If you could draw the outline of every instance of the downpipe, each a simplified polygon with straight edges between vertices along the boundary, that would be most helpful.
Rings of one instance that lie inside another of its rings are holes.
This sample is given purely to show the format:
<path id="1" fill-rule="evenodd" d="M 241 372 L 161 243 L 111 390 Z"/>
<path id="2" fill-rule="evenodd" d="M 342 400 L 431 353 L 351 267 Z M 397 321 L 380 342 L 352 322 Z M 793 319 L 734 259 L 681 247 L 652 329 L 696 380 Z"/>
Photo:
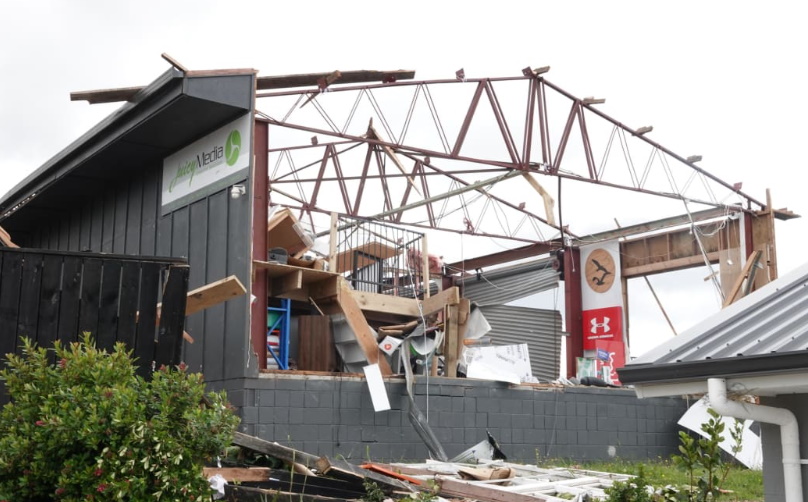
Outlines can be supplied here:
<path id="1" fill-rule="evenodd" d="M 777 425 L 780 427 L 783 463 L 785 502 L 803 502 L 803 495 L 798 424 L 795 416 L 790 410 L 761 405 L 732 401 L 727 398 L 726 380 L 722 378 L 709 378 L 708 383 L 709 406 L 721 415 L 741 419 L 749 419 L 765 423 Z"/>

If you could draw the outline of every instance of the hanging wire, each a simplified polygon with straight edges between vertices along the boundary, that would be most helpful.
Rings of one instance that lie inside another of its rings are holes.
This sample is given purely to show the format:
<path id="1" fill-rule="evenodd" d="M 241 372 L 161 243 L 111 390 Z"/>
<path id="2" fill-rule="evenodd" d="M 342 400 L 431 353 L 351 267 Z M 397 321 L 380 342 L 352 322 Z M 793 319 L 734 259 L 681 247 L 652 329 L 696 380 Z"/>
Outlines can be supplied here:
<path id="1" fill-rule="evenodd" d="M 705 265 L 710 272 L 711 281 L 714 285 L 722 304 L 724 300 L 724 295 L 717 278 L 711 265 L 697 228 L 690 211 L 686 199 L 683 198 L 684 207 L 690 221 L 690 226 L 705 263 Z"/>

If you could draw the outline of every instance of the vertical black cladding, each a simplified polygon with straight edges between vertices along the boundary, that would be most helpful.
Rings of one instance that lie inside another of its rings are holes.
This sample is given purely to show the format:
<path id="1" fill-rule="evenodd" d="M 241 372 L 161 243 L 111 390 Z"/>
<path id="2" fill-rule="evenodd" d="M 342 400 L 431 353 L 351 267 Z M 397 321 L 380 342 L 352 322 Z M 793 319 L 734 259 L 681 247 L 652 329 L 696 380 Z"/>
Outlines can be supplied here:
<path id="1" fill-rule="evenodd" d="M 58 326 L 61 297 L 61 281 L 63 260 L 61 256 L 44 255 L 42 265 L 42 276 L 40 293 L 39 320 L 36 341 L 40 346 L 51 347 L 58 334 Z"/>
<path id="2" fill-rule="evenodd" d="M 0 253 L 0 351 L 4 354 L 21 352 L 20 337 L 26 337 L 41 347 L 51 348 L 57 339 L 64 345 L 77 340 L 79 332 L 89 332 L 100 348 L 110 350 L 119 341 L 133 350 L 143 376 L 148 376 L 153 361 L 174 365 L 179 363 L 179 350 L 182 340 L 187 289 L 188 265 L 182 260 L 24 249 L 2 248 Z M 159 324 L 163 347 L 156 351 L 157 322 L 156 309 L 162 287 L 161 277 L 165 272 L 168 278 L 165 285 L 163 316 Z M 0 404 L 6 398 L 0 393 Z"/>
<path id="3" fill-rule="evenodd" d="M 188 258 L 190 263 L 201 264 L 207 264 L 207 249 L 208 229 L 207 225 L 195 226 L 193 222 L 206 221 L 208 213 L 208 199 L 203 199 L 191 204 L 189 216 L 191 224 L 191 229 L 189 236 Z M 203 349 L 205 340 L 198 340 L 201 343 L 185 344 L 183 358 L 191 371 L 203 371 Z M 190 316 L 187 321 L 186 329 L 194 338 L 201 338 L 204 331 L 206 313 L 203 311 L 195 315 Z M 189 287 L 190 291 L 206 284 L 205 267 L 196 266 L 190 268 Z"/>
<path id="4" fill-rule="evenodd" d="M 208 229 L 206 242 L 207 250 L 205 277 L 206 284 L 219 279 L 228 275 L 228 246 L 227 239 L 222 236 L 221 231 L 227 228 L 228 216 L 228 198 L 226 190 L 212 195 L 208 199 L 208 211 L 207 215 Z M 204 319 L 205 349 L 203 357 L 203 366 L 206 380 L 222 380 L 224 376 L 224 348 L 226 327 L 229 321 L 224 303 L 208 308 Z"/>
<path id="5" fill-rule="evenodd" d="M 142 210 L 143 196 L 143 179 L 140 177 L 134 177 L 129 184 L 127 202 L 128 202 L 127 213 L 124 252 L 129 255 L 136 255 L 141 254 L 140 247 Z"/>

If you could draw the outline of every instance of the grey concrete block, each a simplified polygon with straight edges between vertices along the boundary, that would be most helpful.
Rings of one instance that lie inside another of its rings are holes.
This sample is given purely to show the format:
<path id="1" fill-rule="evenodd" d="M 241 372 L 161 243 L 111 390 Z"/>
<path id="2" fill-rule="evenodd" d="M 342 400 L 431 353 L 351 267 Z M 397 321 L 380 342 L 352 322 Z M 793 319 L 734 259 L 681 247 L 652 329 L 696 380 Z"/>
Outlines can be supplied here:
<path id="1" fill-rule="evenodd" d="M 630 432 L 637 433 L 637 419 L 629 419 L 627 418 L 622 420 L 618 421 L 618 431 L 625 432 Z"/>
<path id="2" fill-rule="evenodd" d="M 441 384 L 441 395 L 453 397 L 460 397 L 464 396 L 465 390 L 463 386 L 459 385 L 451 385 Z"/>
<path id="3" fill-rule="evenodd" d="M 638 419 L 637 422 L 637 432 L 639 433 L 643 433 L 643 434 L 647 432 L 647 421 L 643 419 Z"/>
<path id="4" fill-rule="evenodd" d="M 586 420 L 587 420 L 585 416 L 576 416 L 572 417 L 566 417 L 566 425 L 568 429 L 579 430 L 587 430 L 587 424 Z"/>
<path id="5" fill-rule="evenodd" d="M 594 431 L 598 430 L 598 419 L 595 417 L 587 417 L 586 422 L 586 426 L 587 430 Z"/>
<path id="6" fill-rule="evenodd" d="M 489 398 L 491 390 L 490 388 L 482 384 L 477 385 L 465 388 L 464 396 L 468 397 L 481 398 Z"/>
<path id="7" fill-rule="evenodd" d="M 306 384 L 305 380 L 295 379 L 284 379 L 280 378 L 275 381 L 276 383 L 275 388 L 281 390 L 289 390 L 298 392 L 305 390 Z"/>
<path id="8" fill-rule="evenodd" d="M 625 406 L 626 414 L 627 418 L 632 419 L 637 418 L 637 406 L 632 404 L 631 405 L 627 405 Z"/>
<path id="9" fill-rule="evenodd" d="M 287 390 L 276 390 L 275 393 L 275 401 L 274 405 L 280 407 L 286 407 L 290 406 L 291 393 Z"/>
<path id="10" fill-rule="evenodd" d="M 289 421 L 290 425 L 300 424 L 304 424 L 304 418 L 306 414 L 306 409 L 302 408 L 289 408 Z"/>
<path id="11" fill-rule="evenodd" d="M 465 397 L 451 397 L 451 405 L 452 403 L 451 410 L 453 412 L 463 412 L 465 408 Z"/>
<path id="12" fill-rule="evenodd" d="M 591 443 L 590 439 L 590 434 L 588 431 L 580 430 L 577 433 L 576 442 L 580 445 L 586 445 Z"/>
<path id="13" fill-rule="evenodd" d="M 309 408 L 304 410 L 303 424 L 311 424 L 318 425 L 331 424 L 333 421 L 332 411 L 328 408 Z"/>
<path id="14" fill-rule="evenodd" d="M 364 408 L 360 410 L 360 419 L 361 425 L 366 426 L 371 426 L 375 424 L 375 412 L 371 409 Z"/>
<path id="15" fill-rule="evenodd" d="M 304 441 L 315 440 L 317 437 L 317 425 L 311 425 L 291 423 L 290 426 L 290 436 L 293 441 Z"/>
<path id="16" fill-rule="evenodd" d="M 533 405 L 534 401 L 531 399 L 522 399 L 521 404 L 522 402 L 522 409 L 521 413 L 526 414 L 533 414 L 534 410 L 534 406 Z"/>
<path id="17" fill-rule="evenodd" d="M 259 378 L 257 379 L 251 379 L 247 381 L 251 384 L 252 388 L 260 390 L 263 389 L 277 389 L 276 383 L 278 380 L 274 378 Z"/>
<path id="18" fill-rule="evenodd" d="M 599 418 L 598 423 L 598 430 L 603 431 L 617 431 L 619 426 L 619 420 L 612 418 Z"/>
<path id="19" fill-rule="evenodd" d="M 283 423 L 285 424 L 274 424 L 274 436 L 271 440 L 279 442 L 288 441 L 291 439 L 290 434 L 289 424 Z"/>
<path id="20" fill-rule="evenodd" d="M 314 391 L 305 391 L 303 394 L 303 406 L 307 408 L 317 407 L 321 407 L 320 397 L 319 393 Z M 329 405 L 332 399 L 331 395 L 329 395 Z"/>
<path id="21" fill-rule="evenodd" d="M 255 425 L 251 424 L 241 423 L 238 427 L 238 431 L 245 434 L 251 435 L 255 435 L 255 433 L 254 429 Z"/>
<path id="22" fill-rule="evenodd" d="M 500 407 L 499 400 L 490 398 L 486 399 L 478 398 L 476 407 L 478 412 L 500 412 Z"/>
<path id="23" fill-rule="evenodd" d="M 254 407 L 250 406 L 242 407 L 240 411 L 241 418 L 243 423 L 254 424 L 258 422 L 258 412 L 259 408 Z"/>
<path id="24" fill-rule="evenodd" d="M 512 426 L 512 422 L 511 415 L 502 413 L 489 413 L 488 419 L 489 427 L 496 428 L 509 428 Z"/>
<path id="25" fill-rule="evenodd" d="M 258 421 L 262 424 L 289 424 L 289 409 L 280 407 L 260 407 Z"/>
<path id="26" fill-rule="evenodd" d="M 528 429 L 533 427 L 533 415 L 527 414 L 523 414 L 521 415 L 513 415 L 511 419 L 512 426 L 515 430 L 517 428 L 524 429 Z"/>
<path id="27" fill-rule="evenodd" d="M 522 408 L 522 401 L 514 399 L 500 399 L 499 402 L 500 403 L 498 411 L 501 413 L 514 414 L 519 414 L 523 413 Z"/>
<path id="28" fill-rule="evenodd" d="M 578 416 L 587 416 L 588 414 L 587 408 L 587 403 L 583 402 L 577 402 L 576 405 L 576 409 L 575 414 Z"/>
<path id="29" fill-rule="evenodd" d="M 374 412 L 374 425 L 378 427 L 380 426 L 385 427 L 389 425 L 389 417 L 394 412 L 388 411 Z"/>
<path id="30" fill-rule="evenodd" d="M 488 427 L 488 414 L 486 413 L 476 413 L 476 427 L 480 427 L 483 428 Z"/>
<path id="31" fill-rule="evenodd" d="M 356 409 L 339 409 L 335 414 L 335 421 L 341 425 L 346 424 L 344 425 L 355 426 L 361 423 L 361 419 L 360 410 Z"/>
<path id="32" fill-rule="evenodd" d="M 290 395 L 290 402 L 289 406 L 302 408 L 305 407 L 305 397 L 306 393 L 302 390 L 296 392 L 291 390 Z"/>
<path id="33" fill-rule="evenodd" d="M 256 392 L 257 404 L 261 406 L 275 406 L 275 390 L 260 390 Z"/>
<path id="34" fill-rule="evenodd" d="M 629 432 L 618 432 L 618 436 L 620 444 L 630 446 L 636 446 L 637 444 L 636 434 Z"/>
<path id="35" fill-rule="evenodd" d="M 338 427 L 340 426 L 326 424 L 322 424 L 317 426 L 317 434 L 316 438 L 320 441 L 331 442 L 336 442 L 338 439 Z"/>
<path id="36" fill-rule="evenodd" d="M 227 400 L 233 407 L 252 406 L 253 403 L 246 402 L 245 398 L 247 391 L 243 389 L 239 390 L 235 390 L 227 393 Z"/>
<path id="37" fill-rule="evenodd" d="M 542 401 L 540 401 L 534 400 L 533 405 L 533 414 L 536 415 L 542 415 L 546 414 L 546 403 Z"/>
<path id="38" fill-rule="evenodd" d="M 361 440 L 364 442 L 368 442 L 377 441 L 378 433 L 376 428 L 364 427 L 361 431 Z"/>
<path id="39" fill-rule="evenodd" d="M 352 408 L 359 409 L 361 406 L 361 394 L 357 392 L 347 392 L 339 394 L 340 398 L 339 408 Z"/>
<path id="40" fill-rule="evenodd" d="M 467 429 L 474 429 L 476 426 L 476 413 L 463 413 L 463 427 Z"/>
<path id="41" fill-rule="evenodd" d="M 259 424 L 255 426 L 255 436 L 268 441 L 274 441 L 274 436 L 275 430 L 274 425 L 266 424 Z"/>
<path id="42" fill-rule="evenodd" d="M 311 391 L 327 391 L 332 394 L 340 384 L 341 382 L 332 380 L 318 379 L 313 378 L 305 380 L 304 390 Z"/>
<path id="43" fill-rule="evenodd" d="M 453 404 L 452 397 L 444 396 L 438 396 L 430 398 L 430 411 L 445 412 L 452 411 Z"/>

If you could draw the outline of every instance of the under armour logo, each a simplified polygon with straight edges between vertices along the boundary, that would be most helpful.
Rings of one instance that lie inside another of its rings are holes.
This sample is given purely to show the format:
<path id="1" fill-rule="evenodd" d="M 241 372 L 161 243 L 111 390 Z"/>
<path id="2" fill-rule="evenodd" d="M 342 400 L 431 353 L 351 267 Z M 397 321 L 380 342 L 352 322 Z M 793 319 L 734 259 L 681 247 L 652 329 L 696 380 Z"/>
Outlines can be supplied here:
<path id="1" fill-rule="evenodd" d="M 590 333 L 595 334 L 597 333 L 599 328 L 602 329 L 602 333 L 609 333 L 611 330 L 609 325 L 610 321 L 610 317 L 604 317 L 602 322 L 596 322 L 599 320 L 596 318 L 592 318 L 590 321 L 591 326 L 590 329 Z"/>

